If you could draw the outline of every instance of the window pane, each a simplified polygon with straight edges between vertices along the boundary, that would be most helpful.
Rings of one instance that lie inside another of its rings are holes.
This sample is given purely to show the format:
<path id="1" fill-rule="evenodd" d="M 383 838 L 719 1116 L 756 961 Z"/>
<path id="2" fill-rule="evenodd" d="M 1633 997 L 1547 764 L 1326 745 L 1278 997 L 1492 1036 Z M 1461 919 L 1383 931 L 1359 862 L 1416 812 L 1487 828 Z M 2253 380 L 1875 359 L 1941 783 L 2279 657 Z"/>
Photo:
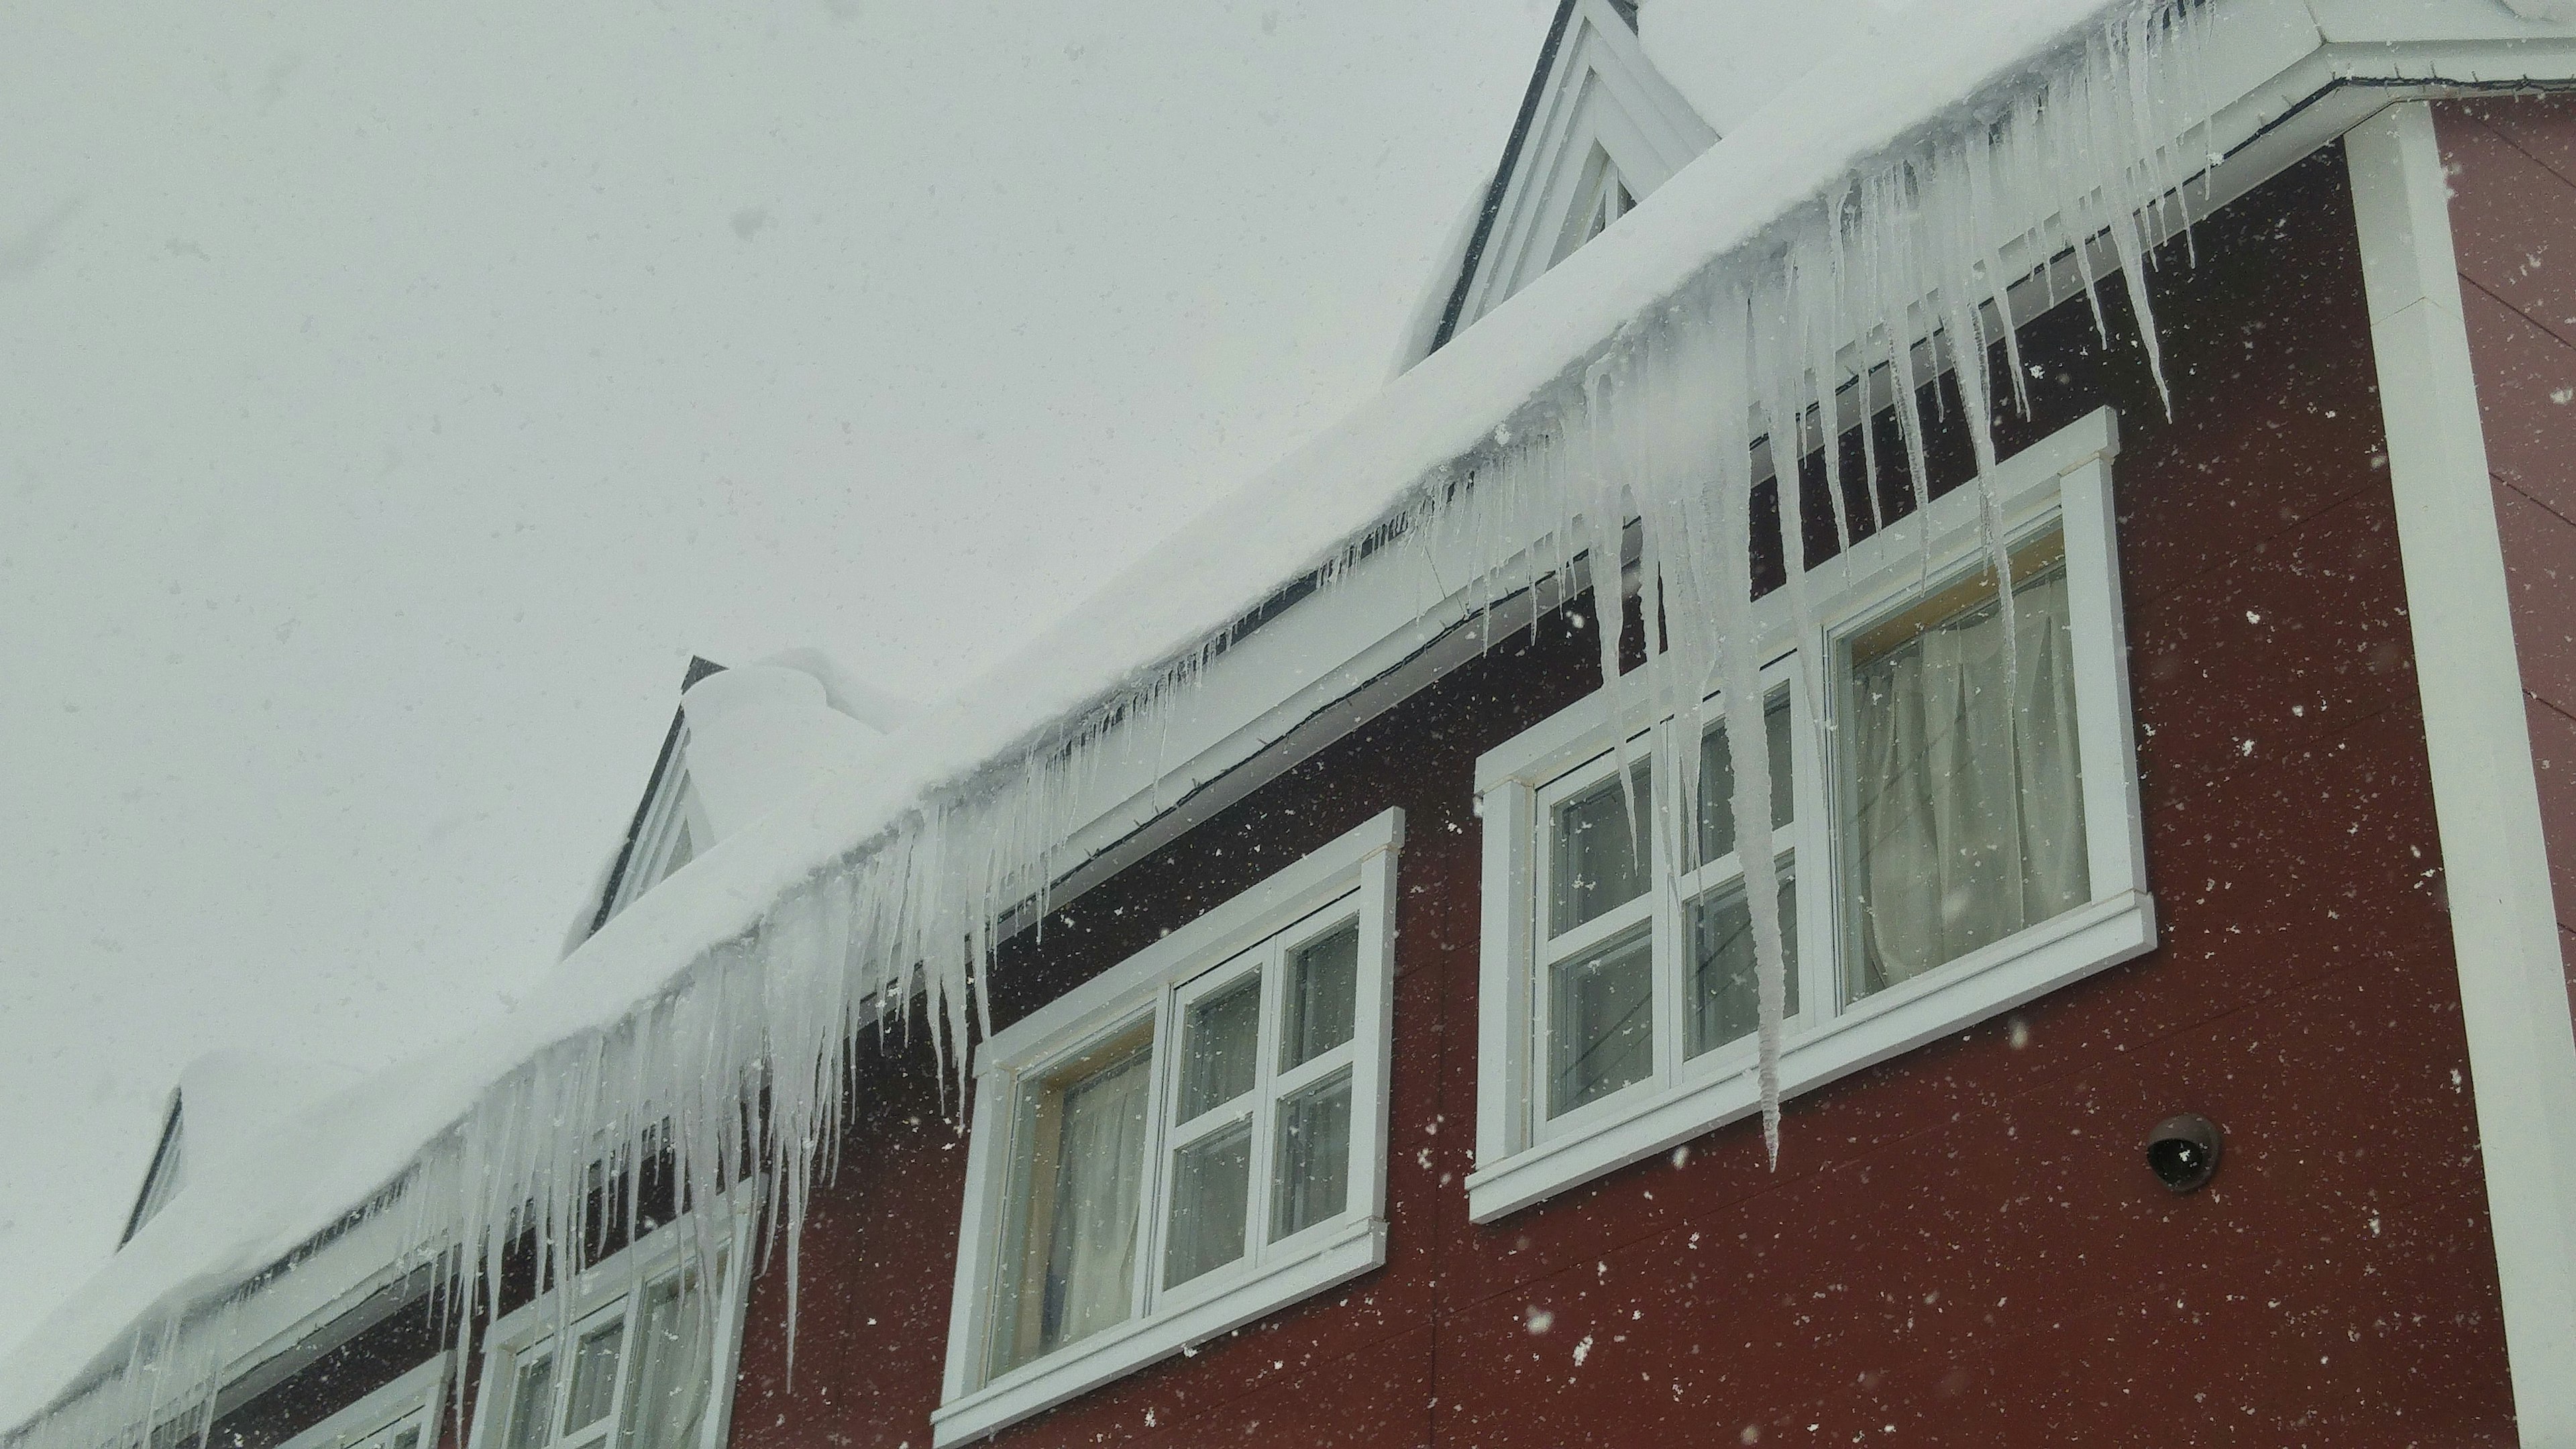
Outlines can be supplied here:
<path id="1" fill-rule="evenodd" d="M 1640 763 L 1632 772 L 1635 813 L 1631 818 L 1630 801 L 1615 778 L 1555 808 L 1552 823 L 1550 934 L 1562 933 L 1641 895 L 1646 879 L 1641 863 L 1649 858 L 1645 828 L 1652 801 L 1648 768 Z"/>
<path id="2" fill-rule="evenodd" d="M 1251 1124 L 1249 1120 L 1219 1130 L 1174 1153 L 1172 1205 L 1167 1248 L 1166 1286 L 1177 1286 L 1243 1256 L 1248 1204 Z"/>
<path id="3" fill-rule="evenodd" d="M 1013 1183 L 1000 1298 L 995 1309 L 997 1373 L 1126 1319 L 1132 1307 L 1135 1251 L 1150 1101 L 1150 1038 L 1141 1036 L 1118 1043 L 1107 1060 L 1096 1058 L 1032 1089 L 1024 1100 L 1013 1144 Z"/>
<path id="4" fill-rule="evenodd" d="M 1719 860 L 1735 851 L 1737 832 L 1733 804 L 1736 781 L 1725 730 L 1722 725 L 1710 729 L 1703 739 L 1698 809 L 1699 835 L 1697 862 Z M 1765 710 L 1773 828 L 1786 827 L 1794 818 L 1794 782 L 1792 773 L 1788 694 L 1784 689 L 1771 695 Z"/>
<path id="5" fill-rule="evenodd" d="M 620 1444 L 636 1449 L 694 1449 L 709 1405 L 713 1368 L 708 1304 L 698 1290 L 695 1275 L 665 1281 L 648 1289 L 638 1321 L 627 1406 L 620 1428 Z"/>
<path id="6" fill-rule="evenodd" d="M 1867 654 L 1855 649 L 1849 746 L 1854 807 L 1849 821 L 1853 920 L 1860 949 L 1850 958 L 1846 991 L 1855 999 L 1913 977 L 2089 899 L 2067 586 L 2062 564 L 2019 582 L 2014 594 L 2020 661 L 2017 697 L 2008 699 L 2004 628 L 1991 592 L 1918 625 L 1901 619 L 1898 640 Z"/>
<path id="7" fill-rule="evenodd" d="M 1743 883 L 1739 881 L 1700 899 L 1691 909 L 1691 1018 L 1686 1053 L 1693 1057 L 1754 1032 L 1759 1024 L 1758 987 L 1751 915 Z M 1794 1014 L 1799 1008 L 1794 880 L 1783 877 L 1777 887 L 1784 962 L 1785 1014 Z"/>
<path id="8" fill-rule="evenodd" d="M 1355 923 L 1299 950 L 1291 960 L 1285 1004 L 1282 1070 L 1293 1068 L 1351 1040 L 1354 1028 L 1358 928 Z"/>
<path id="9" fill-rule="evenodd" d="M 1352 1080 L 1348 1067 L 1282 1102 L 1278 1110 L 1278 1150 L 1270 1235 L 1274 1241 L 1340 1214 L 1346 1206 L 1349 1168 Z"/>
<path id="10" fill-rule="evenodd" d="M 553 1396 L 553 1364 L 549 1356 L 523 1363 L 519 1368 L 511 1400 L 512 1417 L 508 1441 L 509 1449 L 538 1449 L 551 1440 L 550 1424 Z"/>
<path id="11" fill-rule="evenodd" d="M 1621 940 L 1603 951 L 1555 966 L 1551 973 L 1549 1114 L 1557 1116 L 1648 1076 L 1653 1071 L 1651 937 L 1640 935 Z"/>
<path id="12" fill-rule="evenodd" d="M 1251 1089 L 1256 1079 L 1261 982 L 1258 971 L 1195 1002 L 1186 1012 L 1178 1121 L 1185 1123 L 1209 1109 L 1229 1101 Z"/>
<path id="13" fill-rule="evenodd" d="M 420 1430 L 416 1427 L 406 1427 L 393 1436 L 390 1449 L 418 1449 Z"/>
<path id="14" fill-rule="evenodd" d="M 564 1430 L 565 1435 L 575 1434 L 602 1419 L 611 1408 L 623 1327 L 621 1321 L 588 1332 L 580 1338 L 575 1348 Z"/>

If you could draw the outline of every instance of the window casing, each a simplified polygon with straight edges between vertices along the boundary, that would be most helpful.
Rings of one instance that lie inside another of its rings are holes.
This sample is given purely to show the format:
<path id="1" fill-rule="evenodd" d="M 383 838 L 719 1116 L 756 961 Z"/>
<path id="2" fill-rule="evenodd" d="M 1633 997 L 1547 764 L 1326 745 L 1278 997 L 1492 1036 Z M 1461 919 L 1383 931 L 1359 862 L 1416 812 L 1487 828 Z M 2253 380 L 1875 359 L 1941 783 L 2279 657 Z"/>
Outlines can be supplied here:
<path id="1" fill-rule="evenodd" d="M 1961 489 L 1808 571 L 1809 618 L 1791 618 L 1783 589 L 1755 604 L 1752 629 L 1769 664 L 1762 673 L 1787 995 L 1780 1071 L 1784 1092 L 1814 1088 L 2152 947 L 2156 928 L 2144 871 L 2109 485 L 2115 427 L 2104 409 L 2004 462 L 1995 478 L 2003 527 L 2014 554 L 2018 674 L 2009 669 L 1974 489 Z M 1709 701 L 1705 737 L 1682 741 L 1651 685 L 1621 690 L 1632 712 L 1616 719 L 1599 692 L 1484 756 L 1477 770 L 1485 845 L 1477 1167 L 1468 1180 L 1472 1217 L 1484 1222 L 1758 1109 L 1753 961 L 1731 810 L 1722 700 Z M 1702 750 L 1700 810 L 1678 811 L 1669 778 L 1682 749 Z M 2020 688 L 2020 709 L 1999 707 L 2007 674 Z"/>
<path id="2" fill-rule="evenodd" d="M 503 1317 L 488 1336 L 473 1442 L 478 1449 L 716 1449 L 726 1442 L 746 1276 L 738 1272 L 751 1219 L 729 1200 L 710 1209 L 720 1226 L 712 1259 L 697 1252 L 700 1225 L 685 1217 L 587 1269 L 567 1290 L 546 1294 Z"/>
<path id="3" fill-rule="evenodd" d="M 933 1421 L 940 1446 L 992 1432 L 1120 1375 L 1382 1264 L 1395 858 L 1401 846 L 1402 813 L 1389 810 L 1003 1031 L 980 1049 L 944 1400 Z"/>

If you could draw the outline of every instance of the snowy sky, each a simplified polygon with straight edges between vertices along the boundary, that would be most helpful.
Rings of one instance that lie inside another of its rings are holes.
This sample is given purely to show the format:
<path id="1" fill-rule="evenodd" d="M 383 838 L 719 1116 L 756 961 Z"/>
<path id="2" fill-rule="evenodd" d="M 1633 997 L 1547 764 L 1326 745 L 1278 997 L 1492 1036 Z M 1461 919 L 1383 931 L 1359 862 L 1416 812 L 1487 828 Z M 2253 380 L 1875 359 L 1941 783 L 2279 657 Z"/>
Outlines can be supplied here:
<path id="1" fill-rule="evenodd" d="M 576 903 L 640 793 L 691 651 L 734 662 L 814 643 L 894 692 L 928 698 L 994 659 L 1197 509 L 1377 389 L 1436 252 L 1496 159 L 1553 5 L 1546 0 L 1250 0 L 1246 3 L 785 0 L 737 23 L 697 6 L 454 3 L 424 7 L 0 6 L 0 809 L 0 1352 L 106 1259 L 180 1065 L 218 1046 L 364 1066 L 419 1047 L 548 968 Z"/>

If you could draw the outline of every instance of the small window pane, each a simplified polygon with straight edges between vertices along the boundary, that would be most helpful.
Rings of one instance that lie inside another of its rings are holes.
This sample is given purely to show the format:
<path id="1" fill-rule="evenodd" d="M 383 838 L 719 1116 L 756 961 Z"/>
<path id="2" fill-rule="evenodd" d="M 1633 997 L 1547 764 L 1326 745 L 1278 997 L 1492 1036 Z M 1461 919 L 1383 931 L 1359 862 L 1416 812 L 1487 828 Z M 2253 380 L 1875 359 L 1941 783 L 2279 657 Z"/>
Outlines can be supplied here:
<path id="1" fill-rule="evenodd" d="M 1711 728 L 1703 738 L 1698 809 L 1699 828 L 1698 863 L 1724 858 L 1736 850 L 1736 823 L 1733 805 L 1736 784 L 1732 756 L 1723 725 Z M 1770 696 L 1765 713 L 1774 830 L 1787 826 L 1794 818 L 1794 782 L 1792 773 L 1788 694 L 1784 689 Z"/>
<path id="2" fill-rule="evenodd" d="M 1872 632 L 1854 648 L 1849 765 L 1852 785 L 1848 887 L 1858 949 L 1849 955 L 1846 991 L 1855 999 L 1901 982 L 2087 901 L 2089 894 L 2067 580 L 2061 564 L 2018 580 L 2014 599 L 2019 649 L 2019 679 L 2008 682 L 2003 621 L 1988 581 L 1983 599 L 1956 589 Z"/>
<path id="3" fill-rule="evenodd" d="M 1252 1089 L 1257 1075 L 1261 974 L 1256 971 L 1194 1003 L 1186 1012 L 1178 1121 L 1183 1123 Z"/>
<path id="4" fill-rule="evenodd" d="M 511 1400 L 512 1417 L 508 1441 L 509 1449 L 538 1449 L 552 1439 L 550 1420 L 553 1403 L 553 1363 L 548 1355 L 520 1365 Z"/>
<path id="5" fill-rule="evenodd" d="M 1758 985 L 1751 913 L 1741 880 L 1694 903 L 1691 914 L 1692 1008 L 1687 1054 L 1694 1057 L 1756 1031 L 1759 1023 Z M 1785 975 L 1785 1014 L 1794 1015 L 1799 1008 L 1794 880 L 1782 878 L 1778 895 Z"/>
<path id="6" fill-rule="evenodd" d="M 1140 1213 L 1152 1077 L 1150 1036 L 1129 1037 L 1060 1076 L 1034 1085 L 1023 1100 L 1014 1138 L 1012 1187 L 1004 1274 L 996 1317 L 996 1371 L 1009 1369 L 1126 1319 L 1133 1306 L 1136 1231 Z"/>
<path id="7" fill-rule="evenodd" d="M 1176 1286 L 1240 1258 L 1244 1252 L 1248 1204 L 1251 1124 L 1248 1120 L 1216 1131 L 1174 1153 L 1172 1203 L 1167 1255 L 1166 1286 Z"/>
<path id="8" fill-rule="evenodd" d="M 391 1449 L 418 1449 L 420 1430 L 416 1427 L 406 1427 L 395 1434 L 390 1442 Z"/>
<path id="9" fill-rule="evenodd" d="M 1349 1172 L 1352 1078 L 1347 1067 L 1282 1102 L 1278 1111 L 1278 1157 L 1270 1236 L 1273 1241 L 1339 1215 L 1346 1205 Z"/>
<path id="10" fill-rule="evenodd" d="M 1552 968 L 1549 1115 L 1561 1115 L 1648 1076 L 1653 1071 L 1651 937 L 1639 935 L 1621 940 L 1602 951 Z"/>
<path id="11" fill-rule="evenodd" d="M 1634 804 L 1614 778 L 1555 808 L 1552 823 L 1550 934 L 1565 932 L 1641 895 L 1647 881 L 1641 864 L 1648 859 L 1646 827 L 1652 800 L 1648 768 L 1641 763 L 1632 772 Z"/>
<path id="12" fill-rule="evenodd" d="M 620 1443 L 632 1449 L 695 1449 L 710 1399 L 713 1375 L 710 1323 L 694 1275 L 666 1280 L 648 1290 L 639 1316 L 626 1410 L 620 1425 Z"/>
<path id="13" fill-rule="evenodd" d="M 1358 931 L 1355 923 L 1300 949 L 1291 960 L 1285 1004 L 1282 1070 L 1291 1069 L 1351 1040 L 1354 1028 Z"/>
<path id="14" fill-rule="evenodd" d="M 580 1338 L 575 1348 L 564 1430 L 565 1435 L 575 1434 L 606 1417 L 611 1407 L 624 1324 L 618 1322 L 588 1332 Z"/>

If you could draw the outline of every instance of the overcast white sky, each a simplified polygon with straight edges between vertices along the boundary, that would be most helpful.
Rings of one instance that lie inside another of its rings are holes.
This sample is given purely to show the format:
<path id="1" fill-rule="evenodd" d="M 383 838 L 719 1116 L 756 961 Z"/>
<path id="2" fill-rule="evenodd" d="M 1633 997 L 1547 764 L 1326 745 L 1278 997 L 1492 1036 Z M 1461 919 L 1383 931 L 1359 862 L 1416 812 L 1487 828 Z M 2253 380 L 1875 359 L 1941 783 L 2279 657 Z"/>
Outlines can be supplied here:
<path id="1" fill-rule="evenodd" d="M 367 1067 L 546 970 L 577 901 L 640 793 L 690 652 L 733 662 L 815 643 L 894 692 L 927 698 L 975 672 L 1214 497 L 1377 389 L 1438 246 L 1495 161 L 1548 19 L 1550 0 L 1269 0 L 1053 5 L 982 0 L 799 0 L 738 10 L 618 3 L 0 5 L 0 1347 L 13 1342 L 110 1253 L 179 1066 L 219 1046 Z"/>

